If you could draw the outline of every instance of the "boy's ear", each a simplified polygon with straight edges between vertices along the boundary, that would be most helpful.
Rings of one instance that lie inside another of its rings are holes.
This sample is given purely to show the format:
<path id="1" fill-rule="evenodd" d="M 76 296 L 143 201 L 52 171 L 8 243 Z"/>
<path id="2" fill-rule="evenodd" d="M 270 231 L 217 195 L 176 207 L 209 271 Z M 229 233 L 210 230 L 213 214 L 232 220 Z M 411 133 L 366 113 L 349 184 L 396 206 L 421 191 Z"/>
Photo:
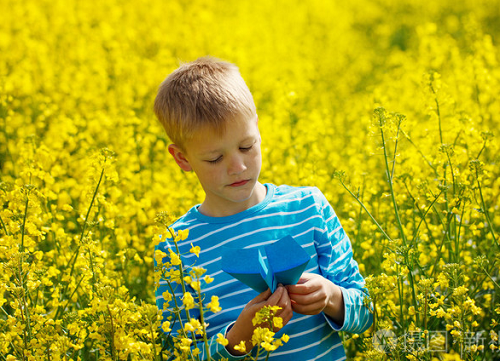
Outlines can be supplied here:
<path id="1" fill-rule="evenodd" d="M 169 153 L 173 156 L 174 159 L 181 169 L 187 172 L 191 171 L 192 169 L 187 158 L 186 157 L 183 150 L 178 146 L 175 144 L 170 144 L 169 146 L 168 144 L 168 149 Z"/>

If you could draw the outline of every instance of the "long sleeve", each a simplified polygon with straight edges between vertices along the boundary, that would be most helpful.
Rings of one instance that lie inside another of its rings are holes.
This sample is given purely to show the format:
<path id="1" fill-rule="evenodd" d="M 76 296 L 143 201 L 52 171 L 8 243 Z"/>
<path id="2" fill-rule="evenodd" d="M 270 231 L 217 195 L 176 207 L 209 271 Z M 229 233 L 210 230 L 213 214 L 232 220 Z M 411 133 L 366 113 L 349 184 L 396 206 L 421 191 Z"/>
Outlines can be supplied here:
<path id="1" fill-rule="evenodd" d="M 319 199 L 320 212 L 324 222 L 324 228 L 320 231 L 317 238 L 318 244 L 316 245 L 318 256 L 318 263 L 323 276 L 331 281 L 340 287 L 342 291 L 344 300 L 345 310 L 344 325 L 338 325 L 334 322 L 329 317 L 325 316 L 328 322 L 332 328 L 338 331 L 344 331 L 354 333 L 361 333 L 370 327 L 373 321 L 373 316 L 366 304 L 365 300 L 368 295 L 364 280 L 359 271 L 358 264 L 353 258 L 352 248 L 350 241 L 333 209 L 326 200 L 321 192 L 317 192 L 320 194 Z"/>

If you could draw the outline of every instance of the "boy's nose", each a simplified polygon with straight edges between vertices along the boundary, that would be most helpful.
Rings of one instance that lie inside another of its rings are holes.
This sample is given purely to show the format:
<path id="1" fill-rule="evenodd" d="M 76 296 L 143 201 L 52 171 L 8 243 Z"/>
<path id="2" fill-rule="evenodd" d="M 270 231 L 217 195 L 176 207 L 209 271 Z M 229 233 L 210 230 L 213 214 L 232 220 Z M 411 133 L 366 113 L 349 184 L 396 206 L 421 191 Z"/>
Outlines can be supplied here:
<path id="1" fill-rule="evenodd" d="M 239 156 L 235 156 L 231 158 L 228 170 L 228 173 L 231 175 L 235 174 L 239 174 L 246 170 L 247 168 L 243 159 L 243 157 Z"/>

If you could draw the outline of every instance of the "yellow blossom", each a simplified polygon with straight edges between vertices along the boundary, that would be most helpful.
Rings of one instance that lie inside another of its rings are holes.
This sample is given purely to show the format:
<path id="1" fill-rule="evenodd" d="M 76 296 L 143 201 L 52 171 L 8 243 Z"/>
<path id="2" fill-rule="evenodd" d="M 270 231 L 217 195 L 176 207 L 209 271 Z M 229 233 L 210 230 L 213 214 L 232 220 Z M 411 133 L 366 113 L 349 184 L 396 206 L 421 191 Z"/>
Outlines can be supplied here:
<path id="1" fill-rule="evenodd" d="M 195 254 L 198 258 L 199 256 L 199 255 L 201 248 L 198 246 L 194 246 L 191 244 L 192 248 L 191 246 L 190 253 L 191 253 Z"/>
<path id="2" fill-rule="evenodd" d="M 175 253 L 175 252 L 170 249 L 169 248 L 170 257 L 170 261 L 172 265 L 176 266 L 181 264 L 181 261 L 179 255 Z"/>
<path id="3" fill-rule="evenodd" d="M 220 311 L 221 309 L 220 305 L 219 304 L 219 300 L 218 296 L 213 295 L 211 298 L 211 300 L 207 305 L 207 307 L 211 312 L 216 313 Z"/>
<path id="4" fill-rule="evenodd" d="M 241 341 L 239 344 L 234 346 L 234 349 L 243 353 L 246 353 L 246 346 L 244 341 Z"/>
<path id="5" fill-rule="evenodd" d="M 177 233 L 181 240 L 184 240 L 188 238 L 189 233 L 189 229 L 185 229 L 187 230 L 178 230 Z"/>
<path id="6" fill-rule="evenodd" d="M 191 309 L 195 307 L 194 299 L 190 292 L 185 292 L 182 300 L 184 305 L 187 310 Z"/>
<path id="7" fill-rule="evenodd" d="M 220 333 L 218 333 L 217 336 L 216 342 L 224 346 L 227 346 L 229 341 Z"/>
<path id="8" fill-rule="evenodd" d="M 168 321 L 164 321 L 161 326 L 164 332 L 170 332 L 171 330 L 170 326 L 170 322 Z"/>

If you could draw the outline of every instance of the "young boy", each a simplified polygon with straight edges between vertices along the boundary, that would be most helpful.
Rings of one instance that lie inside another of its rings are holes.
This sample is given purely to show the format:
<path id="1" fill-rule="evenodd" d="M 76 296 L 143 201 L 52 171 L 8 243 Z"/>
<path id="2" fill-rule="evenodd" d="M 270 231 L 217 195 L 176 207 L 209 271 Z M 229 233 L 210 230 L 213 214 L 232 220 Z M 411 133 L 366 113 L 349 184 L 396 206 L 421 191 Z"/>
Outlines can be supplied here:
<path id="1" fill-rule="evenodd" d="M 254 328 L 252 319 L 256 312 L 265 305 L 276 305 L 282 308 L 277 315 L 282 317 L 284 326 L 276 336 L 286 332 L 290 340 L 270 355 L 271 360 L 345 360 L 345 354 L 338 331 L 360 333 L 364 331 L 372 324 L 372 315 L 363 303 L 366 293 L 363 279 L 353 258 L 350 242 L 333 210 L 318 188 L 281 186 L 258 183 L 261 164 L 261 141 L 256 110 L 252 96 L 235 65 L 211 58 L 201 58 L 179 68 L 166 78 L 159 88 L 154 107 L 155 112 L 171 141 L 168 150 L 182 171 L 195 173 L 206 195 L 202 204 L 194 206 L 172 225 L 175 230 L 189 230 L 189 238 L 178 243 L 185 265 L 193 264 L 205 268 L 213 283 L 201 285 L 206 301 L 214 295 L 218 296 L 222 312 L 205 314 L 210 353 L 213 360 L 223 359 L 236 360 L 244 358 L 246 354 L 237 346 L 243 340 L 247 352 L 255 352 L 251 340 Z M 274 293 L 269 290 L 259 294 L 221 270 L 220 261 L 221 247 L 243 248 L 262 247 L 290 234 L 312 257 L 297 285 L 279 286 Z M 156 293 L 158 307 L 162 311 L 164 302 L 162 294 L 168 288 L 161 281 Z M 173 246 L 167 239 L 157 247 L 165 252 Z M 215 341 L 221 332 L 229 342 L 226 347 Z M 201 247 L 199 258 L 188 251 L 194 246 Z M 182 292 L 176 292 L 176 297 L 182 296 Z M 191 317 L 197 316 L 192 309 Z"/>

